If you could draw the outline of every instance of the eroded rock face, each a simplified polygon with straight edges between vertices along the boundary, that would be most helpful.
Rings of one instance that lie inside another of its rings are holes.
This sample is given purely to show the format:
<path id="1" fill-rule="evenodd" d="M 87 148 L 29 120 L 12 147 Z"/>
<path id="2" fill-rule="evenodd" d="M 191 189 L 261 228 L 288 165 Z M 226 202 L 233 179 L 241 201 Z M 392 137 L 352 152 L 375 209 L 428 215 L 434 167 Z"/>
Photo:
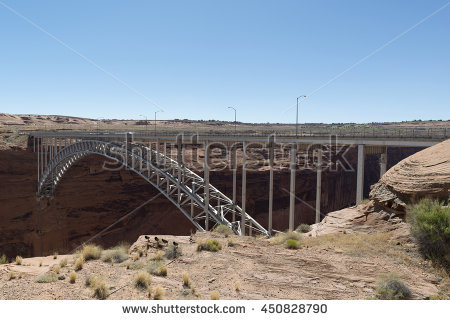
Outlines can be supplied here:
<path id="1" fill-rule="evenodd" d="M 399 213 L 404 213 L 406 209 L 407 205 L 417 202 L 420 198 L 427 197 L 431 197 L 439 200 L 448 203 L 449 199 L 450 173 L 450 139 L 436 145 L 418 152 L 403 160 L 386 172 L 379 182 L 372 186 L 370 197 L 375 203 L 383 207 Z"/>

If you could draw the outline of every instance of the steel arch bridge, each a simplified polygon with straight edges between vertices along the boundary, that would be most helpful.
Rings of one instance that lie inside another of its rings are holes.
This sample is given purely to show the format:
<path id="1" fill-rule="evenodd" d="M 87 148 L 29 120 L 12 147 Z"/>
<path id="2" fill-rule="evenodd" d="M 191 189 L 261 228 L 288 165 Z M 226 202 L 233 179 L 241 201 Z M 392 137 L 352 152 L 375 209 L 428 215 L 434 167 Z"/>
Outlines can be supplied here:
<path id="1" fill-rule="evenodd" d="M 221 224 L 230 228 L 235 234 L 242 235 L 242 221 L 245 221 L 245 229 L 249 230 L 249 234 L 258 234 L 269 236 L 268 231 L 226 196 L 207 181 L 180 163 L 157 151 L 140 144 L 130 143 L 121 144 L 97 140 L 82 140 L 64 147 L 50 159 L 43 172 L 38 184 L 37 197 L 53 196 L 55 190 L 67 170 L 76 162 L 87 155 L 96 154 L 118 162 L 139 175 L 154 187 L 175 205 L 196 228 L 201 231 L 208 230 L 211 221 L 213 227 Z"/>

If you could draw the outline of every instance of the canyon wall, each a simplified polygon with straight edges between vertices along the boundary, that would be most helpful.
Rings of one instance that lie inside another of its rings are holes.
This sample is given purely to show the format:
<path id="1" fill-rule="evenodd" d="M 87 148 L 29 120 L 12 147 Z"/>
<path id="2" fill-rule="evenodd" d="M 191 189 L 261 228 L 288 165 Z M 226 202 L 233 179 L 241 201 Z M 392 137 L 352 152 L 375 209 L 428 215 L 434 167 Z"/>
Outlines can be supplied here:
<path id="1" fill-rule="evenodd" d="M 93 155 L 85 157 L 68 170 L 58 187 L 53 198 L 38 202 L 35 197 L 37 181 L 37 160 L 30 147 L 25 150 L 0 150 L 0 254 L 4 253 L 11 258 L 17 255 L 27 256 L 51 254 L 56 251 L 60 253 L 68 252 L 108 227 L 113 225 L 93 241 L 107 247 L 122 241 L 132 243 L 140 234 L 164 234 L 185 235 L 195 230 L 192 225 L 164 196 L 159 194 L 154 188 L 129 170 L 111 171 L 102 170 L 103 158 Z M 347 172 L 339 170 L 333 172 L 325 170 L 322 176 L 322 197 L 321 212 L 325 214 L 354 204 L 356 195 L 356 172 Z M 269 172 L 265 170 L 247 172 L 247 212 L 265 227 L 267 226 L 268 204 L 268 182 Z M 296 177 L 296 194 L 302 201 L 296 201 L 295 224 L 314 222 L 316 179 L 315 170 L 301 170 Z M 288 225 L 290 170 L 280 169 L 274 173 L 274 210 L 273 227 L 277 230 L 285 230 Z M 232 172 L 228 170 L 210 172 L 211 183 L 231 198 L 232 192 Z M 369 192 L 369 186 L 379 180 L 379 171 L 378 156 L 367 155 L 365 167 L 365 197 Z M 389 148 L 388 153 L 388 168 L 404 158 L 416 152 L 419 148 Z M 154 196 L 155 198 L 145 206 L 114 224 L 118 220 Z M 356 164 L 356 148 L 348 152 L 349 163 Z M 241 188 L 240 173 L 238 173 L 238 203 L 240 203 Z"/>

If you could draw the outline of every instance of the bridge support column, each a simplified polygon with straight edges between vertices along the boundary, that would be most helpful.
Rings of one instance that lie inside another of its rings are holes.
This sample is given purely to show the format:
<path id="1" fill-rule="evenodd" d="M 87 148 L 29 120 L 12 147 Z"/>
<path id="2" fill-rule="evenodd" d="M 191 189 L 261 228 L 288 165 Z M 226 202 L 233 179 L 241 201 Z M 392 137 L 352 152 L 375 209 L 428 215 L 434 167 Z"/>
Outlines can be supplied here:
<path id="1" fill-rule="evenodd" d="M 380 154 L 380 178 L 386 173 L 387 165 L 387 146 L 384 152 Z"/>
<path id="2" fill-rule="evenodd" d="M 293 231 L 294 229 L 294 225 L 295 203 L 295 180 L 296 172 L 295 168 L 296 150 L 296 145 L 292 143 L 291 150 L 291 162 L 290 166 L 291 171 L 290 184 L 290 197 L 289 218 L 289 231 Z"/>
<path id="3" fill-rule="evenodd" d="M 321 202 L 321 190 L 322 170 L 322 150 L 321 148 L 317 150 L 317 172 L 316 193 L 316 198 L 315 219 L 315 223 L 319 223 L 320 222 Z"/>
<path id="4" fill-rule="evenodd" d="M 244 141 L 242 146 L 243 150 L 242 167 L 242 203 L 241 210 L 242 208 L 241 217 L 241 236 L 245 236 L 245 231 L 246 211 L 246 142 Z"/>
<path id="5" fill-rule="evenodd" d="M 205 207 L 204 206 L 205 217 L 205 231 L 209 231 L 209 148 L 208 141 L 205 141 L 204 160 L 204 171 L 205 191 L 204 189 L 205 195 L 204 201 Z"/>
<path id="6" fill-rule="evenodd" d="M 363 199 L 364 183 L 364 169 L 365 153 L 364 146 L 365 145 L 362 144 L 358 145 L 358 153 L 357 174 L 357 181 L 356 200 L 356 204 L 360 203 Z"/>
<path id="7" fill-rule="evenodd" d="M 40 176 L 40 153 L 41 155 L 40 149 L 41 151 L 40 143 L 40 139 L 36 141 L 36 138 L 34 138 L 35 144 L 37 141 L 37 146 L 36 144 L 37 150 L 37 181 L 39 184 Z"/>
<path id="8" fill-rule="evenodd" d="M 233 207 L 232 216 L 232 221 L 233 223 L 237 220 L 235 215 L 236 211 L 236 196 L 237 176 L 237 148 L 233 147 L 232 148 L 231 152 L 232 152 L 231 158 L 232 156 L 232 162 L 233 180 L 233 184 L 232 189 L 233 187 L 232 196 Z"/>
<path id="9" fill-rule="evenodd" d="M 272 235 L 273 212 L 273 177 L 274 171 L 273 173 L 274 153 L 274 137 L 272 134 L 269 139 L 269 166 L 270 170 L 269 185 L 269 206 L 268 227 L 268 231 L 269 235 Z"/>
<path id="10" fill-rule="evenodd" d="M 177 157 L 178 169 L 177 167 L 178 173 L 178 185 L 179 183 L 178 192 L 178 201 L 180 204 L 181 200 L 181 190 L 180 186 L 182 182 L 181 180 L 182 174 L 182 170 L 184 166 L 182 152 L 183 154 L 182 147 L 182 135 L 178 135 L 177 138 Z"/>
<path id="11" fill-rule="evenodd" d="M 155 148 L 156 152 L 156 166 L 159 167 L 160 163 L 159 152 L 160 154 L 160 143 L 159 139 L 157 139 Z M 159 186 L 160 182 L 160 178 L 159 171 L 157 171 L 157 186 Z"/>

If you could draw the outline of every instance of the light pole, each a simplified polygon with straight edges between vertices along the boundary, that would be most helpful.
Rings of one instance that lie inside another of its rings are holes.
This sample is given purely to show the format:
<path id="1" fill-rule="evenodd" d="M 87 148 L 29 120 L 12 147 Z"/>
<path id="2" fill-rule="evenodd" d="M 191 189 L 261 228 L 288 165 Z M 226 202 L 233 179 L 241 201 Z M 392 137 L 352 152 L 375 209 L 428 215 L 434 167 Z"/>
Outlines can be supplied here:
<path id="1" fill-rule="evenodd" d="M 237 125 L 236 120 L 236 109 L 233 107 L 228 107 L 229 109 L 233 109 L 234 111 L 235 117 L 234 121 L 235 127 L 235 136 L 236 134 L 236 123 Z"/>
<path id="2" fill-rule="evenodd" d="M 299 98 L 306 98 L 306 95 L 302 95 L 302 96 L 297 97 L 297 101 L 296 116 L 296 139 L 298 136 L 298 110 Z"/>
<path id="3" fill-rule="evenodd" d="M 163 110 L 157 110 L 159 111 L 155 111 L 154 116 L 155 116 L 154 120 L 155 118 L 154 129 L 154 134 L 156 138 L 156 114 L 159 112 L 163 112 Z"/>
<path id="4" fill-rule="evenodd" d="M 138 115 L 145 118 L 145 131 L 147 134 L 147 126 L 148 122 L 146 114 L 145 116 L 143 115 Z"/>

